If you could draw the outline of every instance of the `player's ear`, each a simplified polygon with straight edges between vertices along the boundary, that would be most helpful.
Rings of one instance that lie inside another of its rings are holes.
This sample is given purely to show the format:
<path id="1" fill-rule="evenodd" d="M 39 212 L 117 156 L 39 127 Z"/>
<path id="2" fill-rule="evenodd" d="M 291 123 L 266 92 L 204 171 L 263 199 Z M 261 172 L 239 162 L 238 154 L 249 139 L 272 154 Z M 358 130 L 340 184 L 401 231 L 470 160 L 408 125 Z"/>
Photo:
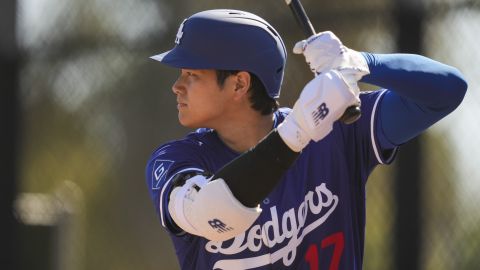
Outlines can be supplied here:
<path id="1" fill-rule="evenodd" d="M 239 71 L 235 76 L 235 91 L 237 95 L 242 96 L 247 94 L 251 84 L 251 77 L 249 73 L 245 71 Z"/>

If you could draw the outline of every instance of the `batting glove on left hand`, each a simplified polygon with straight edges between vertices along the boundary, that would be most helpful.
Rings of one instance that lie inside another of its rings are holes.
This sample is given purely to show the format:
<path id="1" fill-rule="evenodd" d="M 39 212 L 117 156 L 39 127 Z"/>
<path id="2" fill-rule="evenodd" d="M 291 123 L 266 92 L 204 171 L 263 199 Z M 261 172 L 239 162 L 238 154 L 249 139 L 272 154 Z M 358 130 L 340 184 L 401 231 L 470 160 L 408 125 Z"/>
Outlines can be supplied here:
<path id="1" fill-rule="evenodd" d="M 364 57 L 358 52 L 344 46 L 337 36 L 330 31 L 326 31 L 314 35 L 305 40 L 297 42 L 294 47 L 293 52 L 297 54 L 303 54 L 312 71 L 317 75 L 332 69 L 340 71 L 344 70 L 348 70 L 348 80 L 352 79 L 356 81 L 360 80 L 363 76 L 370 73 L 368 65 Z"/>

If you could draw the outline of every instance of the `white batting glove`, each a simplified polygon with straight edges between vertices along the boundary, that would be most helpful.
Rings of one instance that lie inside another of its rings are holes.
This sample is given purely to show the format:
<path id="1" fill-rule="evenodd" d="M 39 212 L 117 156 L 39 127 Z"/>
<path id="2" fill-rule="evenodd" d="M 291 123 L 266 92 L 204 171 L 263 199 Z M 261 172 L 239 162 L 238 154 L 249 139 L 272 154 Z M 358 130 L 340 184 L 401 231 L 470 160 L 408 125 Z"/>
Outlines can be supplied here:
<path id="1" fill-rule="evenodd" d="M 354 104 L 360 105 L 358 86 L 352 87 L 340 71 L 334 70 L 322 73 L 317 76 L 306 85 L 302 91 L 291 112 L 277 128 L 279 135 L 288 146 L 295 152 L 300 152 L 311 140 L 318 141 L 322 139 L 330 133 L 333 128 L 333 123 L 340 118 L 348 107 Z"/>
<path id="2" fill-rule="evenodd" d="M 368 65 L 364 57 L 358 52 L 344 46 L 337 36 L 330 31 L 326 31 L 314 35 L 307 39 L 297 42 L 294 47 L 293 52 L 296 54 L 303 54 L 312 71 L 317 74 L 333 69 L 342 70 L 347 69 L 349 74 L 353 76 L 352 79 L 359 80 L 365 75 L 370 74 Z"/>

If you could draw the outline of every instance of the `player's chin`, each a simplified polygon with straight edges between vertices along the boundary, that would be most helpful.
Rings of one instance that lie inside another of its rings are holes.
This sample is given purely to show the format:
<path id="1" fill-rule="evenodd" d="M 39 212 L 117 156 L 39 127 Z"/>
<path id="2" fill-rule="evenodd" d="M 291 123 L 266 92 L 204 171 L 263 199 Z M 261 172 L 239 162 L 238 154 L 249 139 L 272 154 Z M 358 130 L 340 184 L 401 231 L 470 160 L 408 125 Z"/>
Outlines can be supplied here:
<path id="1" fill-rule="evenodd" d="M 179 123 L 183 126 L 187 128 L 196 129 L 196 128 L 200 128 L 201 126 L 198 122 L 193 119 L 190 118 L 180 113 L 179 113 L 178 117 Z"/>

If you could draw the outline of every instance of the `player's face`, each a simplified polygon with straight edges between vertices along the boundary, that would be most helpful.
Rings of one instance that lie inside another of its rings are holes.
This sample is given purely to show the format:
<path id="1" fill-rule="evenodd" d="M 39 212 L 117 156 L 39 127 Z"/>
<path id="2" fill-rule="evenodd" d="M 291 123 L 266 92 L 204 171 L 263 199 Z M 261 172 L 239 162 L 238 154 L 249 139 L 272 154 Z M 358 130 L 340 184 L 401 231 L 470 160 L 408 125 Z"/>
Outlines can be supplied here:
<path id="1" fill-rule="evenodd" d="M 204 70 L 182 69 L 180 74 L 177 80 L 172 87 L 172 89 L 177 98 L 178 117 L 181 124 L 186 127 L 193 128 L 205 127 L 210 128 L 217 128 L 228 116 L 231 111 L 229 105 L 232 98 L 232 90 L 231 83 L 226 82 L 222 89 L 218 84 L 215 70 Z"/>

